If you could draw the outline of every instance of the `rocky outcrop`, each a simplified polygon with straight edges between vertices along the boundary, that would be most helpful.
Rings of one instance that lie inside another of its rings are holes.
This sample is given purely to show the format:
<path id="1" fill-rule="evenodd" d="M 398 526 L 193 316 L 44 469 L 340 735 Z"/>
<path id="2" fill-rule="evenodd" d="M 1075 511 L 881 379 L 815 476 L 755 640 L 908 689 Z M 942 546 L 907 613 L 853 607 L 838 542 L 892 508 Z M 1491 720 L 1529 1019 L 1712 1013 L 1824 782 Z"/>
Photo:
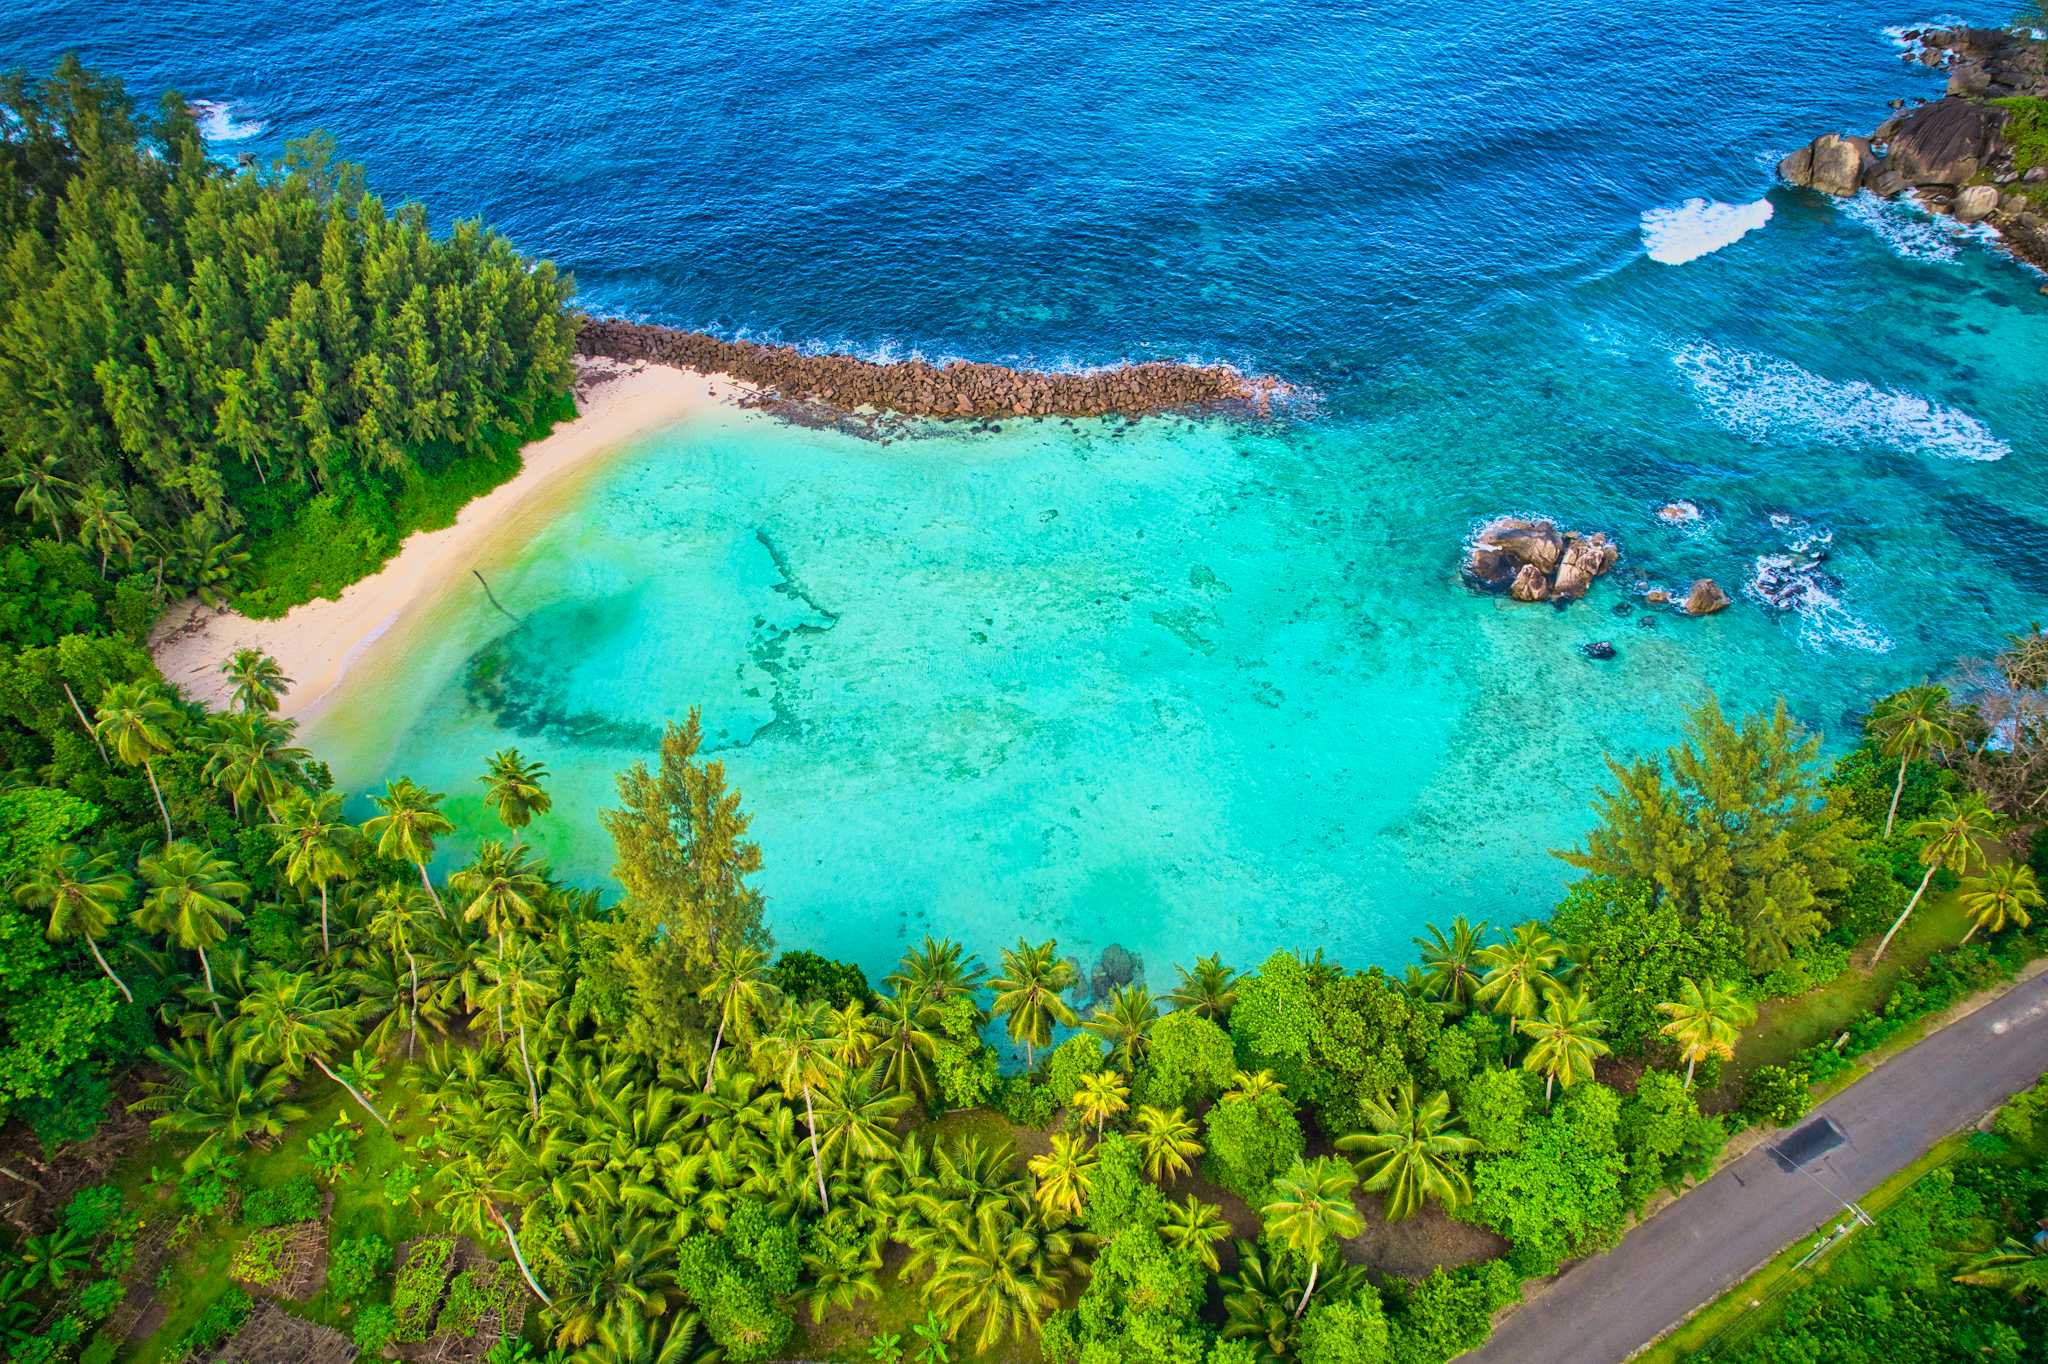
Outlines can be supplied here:
<path id="1" fill-rule="evenodd" d="M 763 390 L 765 398 L 822 405 L 845 412 L 868 410 L 931 418 L 1135 416 L 1169 411 L 1230 410 L 1264 414 L 1291 390 L 1272 377 L 1249 376 L 1231 367 L 1146 361 L 1079 373 L 1022 370 L 993 364 L 960 362 L 939 366 L 920 360 L 881 364 L 841 354 L 809 354 L 790 347 L 727 341 L 704 334 L 615 319 L 585 319 L 576 340 L 579 353 L 727 375 Z"/>
<path id="2" fill-rule="evenodd" d="M 1867 140 L 1828 133 L 1782 160 L 1778 174 L 1789 184 L 1837 195 L 1854 194 L 1859 187 L 1888 198 L 1911 192 L 1931 210 L 1953 213 L 1960 222 L 1989 224 L 2015 256 L 2048 270 L 2048 195 L 2036 187 L 2048 182 L 2048 167 L 2020 167 L 2007 133 L 2007 110 L 1997 102 L 2016 95 L 2048 98 L 2048 46 L 2027 32 L 1963 27 L 1906 31 L 1905 61 L 1948 72 L 1945 94 L 1934 100 L 1891 101 L 1896 113 L 1883 121 Z"/>
<path id="3" fill-rule="evenodd" d="M 1702 578 L 1692 582 L 1681 608 L 1687 615 L 1700 616 L 1714 614 L 1727 608 L 1732 600 L 1711 578 Z"/>
<path id="4" fill-rule="evenodd" d="M 1491 591 L 1503 591 L 1516 601 L 1565 603 L 1581 597 L 1594 580 L 1612 568 L 1618 557 L 1618 547 L 1601 531 L 1588 536 L 1561 530 L 1549 520 L 1503 516 L 1488 522 L 1476 532 L 1466 554 L 1463 573 L 1472 584 Z"/>

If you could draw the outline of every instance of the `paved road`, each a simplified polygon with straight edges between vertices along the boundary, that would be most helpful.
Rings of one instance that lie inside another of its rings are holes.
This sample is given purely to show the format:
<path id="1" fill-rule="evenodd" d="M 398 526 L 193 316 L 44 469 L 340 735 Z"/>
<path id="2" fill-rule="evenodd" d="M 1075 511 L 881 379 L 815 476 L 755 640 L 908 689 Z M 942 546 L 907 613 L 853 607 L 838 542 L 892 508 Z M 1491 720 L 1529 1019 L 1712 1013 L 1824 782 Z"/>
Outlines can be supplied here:
<path id="1" fill-rule="evenodd" d="M 1463 1357 L 1474 1364 L 1617 1364 L 1841 1210 L 1830 1189 L 1859 1198 L 1947 1135 L 1963 1128 L 2048 1071 L 2048 973 L 1893 1058 L 1808 1116 L 1829 1115 L 1846 1133 L 1847 1143 L 1806 1167 L 1815 1177 L 1782 1171 L 1760 1146 L 1631 1231 L 1615 1250 L 1572 1267 L 1547 1291 L 1509 1316 L 1482 1350 Z"/>

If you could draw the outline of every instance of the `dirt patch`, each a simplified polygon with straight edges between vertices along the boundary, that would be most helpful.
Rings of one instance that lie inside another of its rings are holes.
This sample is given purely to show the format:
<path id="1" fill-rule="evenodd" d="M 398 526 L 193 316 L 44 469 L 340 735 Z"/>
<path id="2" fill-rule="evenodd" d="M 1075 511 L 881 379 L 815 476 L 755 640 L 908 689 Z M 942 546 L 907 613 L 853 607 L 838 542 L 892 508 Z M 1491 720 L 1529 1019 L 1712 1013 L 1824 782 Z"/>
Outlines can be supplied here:
<path id="1" fill-rule="evenodd" d="M 1501 1255 L 1507 1252 L 1509 1243 L 1488 1229 L 1451 1219 L 1434 1202 L 1399 1223 L 1386 1223 L 1378 1196 L 1368 1196 L 1355 1200 L 1367 1223 L 1363 1234 L 1343 1242 L 1347 1259 L 1381 1273 L 1415 1281 L 1424 1278 L 1439 1265 L 1448 1269 Z"/>

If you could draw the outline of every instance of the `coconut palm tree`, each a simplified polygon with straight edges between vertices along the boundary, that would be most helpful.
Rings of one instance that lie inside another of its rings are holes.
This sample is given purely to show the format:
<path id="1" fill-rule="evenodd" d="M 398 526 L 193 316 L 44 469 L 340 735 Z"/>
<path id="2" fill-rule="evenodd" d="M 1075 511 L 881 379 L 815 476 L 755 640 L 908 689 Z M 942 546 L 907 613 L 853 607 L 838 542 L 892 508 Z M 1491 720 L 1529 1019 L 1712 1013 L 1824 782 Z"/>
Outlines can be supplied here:
<path id="1" fill-rule="evenodd" d="M 760 1039 L 755 1048 L 756 1058 L 790 1100 L 802 1096 L 821 1212 L 830 1210 L 820 1152 L 814 1096 L 840 1069 L 824 1042 L 825 1006 L 817 1001 L 806 1003 L 786 999 L 772 1031 Z"/>
<path id="2" fill-rule="evenodd" d="M 102 697 L 96 712 L 95 735 L 106 742 L 125 765 L 143 767 L 161 813 L 167 844 L 175 837 L 163 796 L 154 771 L 154 759 L 172 750 L 171 732 L 180 715 L 155 687 L 138 681 L 111 685 Z"/>
<path id="3" fill-rule="evenodd" d="M 1533 921 L 1516 926 L 1502 942 L 1487 946 L 1477 953 L 1477 961 L 1486 969 L 1475 997 L 1494 1011 L 1515 1020 L 1532 1016 L 1541 1008 L 1544 998 L 1560 988 L 1560 977 L 1557 969 L 1565 954 L 1565 944 L 1538 922 Z"/>
<path id="4" fill-rule="evenodd" d="M 950 939 L 936 939 L 927 935 L 919 946 L 906 954 L 898 970 L 885 979 L 891 989 L 914 1000 L 920 1008 L 937 1008 L 956 998 L 973 998 L 982 986 L 987 972 L 958 942 Z"/>
<path id="5" fill-rule="evenodd" d="M 1309 1278 L 1292 1316 L 1299 1321 L 1315 1289 L 1323 1257 L 1331 1241 L 1361 1235 L 1365 1224 L 1350 1199 L 1357 1177 L 1349 1165 L 1335 1158 L 1320 1157 L 1307 1161 L 1298 1160 L 1272 1183 L 1272 1196 L 1261 1209 L 1268 1237 L 1304 1258 L 1310 1266 Z"/>
<path id="6" fill-rule="evenodd" d="M 207 758 L 202 775 L 230 794 L 231 803 L 238 818 L 243 814 L 244 802 L 253 800 L 271 811 L 286 792 L 295 789 L 301 766 L 311 754 L 290 742 L 296 730 L 292 723 L 259 711 L 238 711 L 211 716 L 208 722 L 209 737 L 202 746 Z"/>
<path id="7" fill-rule="evenodd" d="M 765 1015 L 778 995 L 768 975 L 769 959 L 765 952 L 744 942 L 729 939 L 721 943 L 715 957 L 711 979 L 698 990 L 698 997 L 713 1007 L 718 1020 L 703 1087 L 707 1093 L 710 1089 L 718 1058 L 728 1031 L 738 1042 L 751 1040 L 755 1021 Z"/>
<path id="8" fill-rule="evenodd" d="M 1172 1247 L 1201 1261 L 1212 1274 L 1221 1268 L 1215 1245 L 1230 1234 L 1230 1225 L 1223 1217 L 1221 1207 L 1201 1201 L 1196 1195 L 1188 1194 L 1183 1203 L 1169 1206 L 1167 1217 L 1159 1226 L 1159 1235 Z"/>
<path id="9" fill-rule="evenodd" d="M 1223 964 L 1219 954 L 1199 957 L 1193 969 L 1176 966 L 1181 982 L 1167 997 L 1176 1008 L 1188 1010 L 1219 1024 L 1225 1022 L 1237 996 L 1236 974 L 1233 969 Z"/>
<path id="10" fill-rule="evenodd" d="M 1441 1091 L 1421 1100 L 1411 1078 L 1396 1088 L 1394 1102 L 1366 1101 L 1361 1108 L 1372 1130 L 1341 1137 L 1336 1149 L 1355 1155 L 1355 1168 L 1365 1190 L 1386 1193 L 1386 1221 L 1400 1221 L 1418 1211 L 1432 1197 L 1448 1211 L 1470 1199 L 1472 1190 L 1459 1158 L 1478 1149 L 1478 1143 L 1452 1125 L 1449 1095 Z"/>
<path id="11" fill-rule="evenodd" d="M 279 844 L 270 857 L 273 864 L 282 864 L 286 880 L 303 894 L 309 886 L 318 892 L 321 910 L 321 935 L 323 956 L 332 956 L 329 929 L 329 885 L 352 874 L 356 847 L 355 829 L 342 818 L 342 799 L 337 793 L 294 790 L 280 804 L 275 821 L 267 827 Z"/>
<path id="12" fill-rule="evenodd" d="M 1276 1078 L 1271 1070 L 1263 1069 L 1256 1072 L 1239 1071 L 1234 1075 L 1230 1088 L 1222 1097 L 1223 1101 L 1250 1101 L 1255 1103 L 1270 1094 L 1281 1095 L 1285 1093 L 1285 1085 Z"/>
<path id="13" fill-rule="evenodd" d="M 440 809 L 444 796 L 421 786 L 407 777 L 388 782 L 386 792 L 371 797 L 382 813 L 365 822 L 364 833 L 374 844 L 379 857 L 410 862 L 416 866 L 421 882 L 437 909 L 446 913 L 426 868 L 433 856 L 437 839 L 453 831 L 453 823 Z"/>
<path id="14" fill-rule="evenodd" d="M 1895 786 L 1884 828 L 1884 837 L 1891 837 L 1909 763 L 1956 745 L 1955 717 L 1946 687 L 1924 685 L 1910 688 L 1885 699 L 1874 708 L 1866 727 L 1885 756 L 1898 759 Z"/>
<path id="15" fill-rule="evenodd" d="M 1076 972 L 1072 963 L 1059 957 L 1053 939 L 1033 946 L 1020 936 L 1016 948 L 1002 951 L 1002 970 L 989 984 L 994 993 L 993 1014 L 1004 1019 L 1009 1037 L 1025 1047 L 1027 1073 L 1035 1068 L 1035 1047 L 1048 1044 L 1055 1026 L 1073 1026 L 1077 1017 L 1061 996 L 1074 980 Z"/>
<path id="16" fill-rule="evenodd" d="M 237 708 L 245 712 L 275 713 L 283 694 L 292 684 L 277 660 L 260 650 L 248 647 L 237 649 L 219 670 L 231 681 L 230 695 Z"/>
<path id="17" fill-rule="evenodd" d="M 1142 1157 L 1147 1174 L 1154 1180 L 1162 1183 L 1189 1174 L 1193 1161 L 1202 1155 L 1203 1147 L 1196 1137 L 1197 1125 L 1177 1106 L 1169 1109 L 1143 1104 L 1137 1110 L 1134 1121 L 1134 1141 Z"/>
<path id="18" fill-rule="evenodd" d="M 1076 1134 L 1061 1132 L 1051 1134 L 1049 1151 L 1028 1160 L 1027 1165 L 1037 1182 L 1033 1197 L 1048 1221 L 1056 1217 L 1070 1219 L 1079 1217 L 1098 1162 L 1095 1153 L 1083 1144 L 1083 1139 Z"/>
<path id="19" fill-rule="evenodd" d="M 1481 985 L 1482 966 L 1480 945 L 1490 926 L 1483 920 L 1475 926 L 1460 914 L 1455 919 L 1448 937 L 1434 924 L 1427 926 L 1428 938 L 1417 937 L 1412 940 L 1421 951 L 1422 975 L 1426 997 L 1444 1002 L 1460 1012 L 1478 1001 Z"/>
<path id="20" fill-rule="evenodd" d="M 909 995 L 900 993 L 880 996 L 870 1025 L 877 1034 L 876 1061 L 884 1084 L 921 1102 L 927 1102 L 933 1090 L 931 1067 L 937 1055 L 937 1038 L 925 1025 L 926 1008 Z"/>
<path id="21" fill-rule="evenodd" d="M 2048 1249 L 2008 1237 L 2001 1244 L 1975 1256 L 1955 1278 L 1959 1282 L 1999 1290 L 2019 1298 L 2048 1293 Z"/>
<path id="22" fill-rule="evenodd" d="M 389 1130 L 390 1123 L 364 1094 L 331 1067 L 328 1058 L 346 1051 L 357 1039 L 355 1010 L 341 1003 L 333 986 L 308 975 L 265 966 L 254 972 L 251 992 L 241 1001 L 237 1023 L 237 1039 L 262 1061 L 278 1065 L 288 1076 L 299 1076 L 309 1062 Z"/>
<path id="23" fill-rule="evenodd" d="M 14 512 L 25 517 L 42 517 L 49 525 L 53 536 L 61 533 L 60 519 L 68 512 L 76 484 L 61 476 L 62 462 L 56 454 L 46 454 L 32 461 L 21 454 L 12 458 L 5 482 L 20 490 L 14 505 Z"/>
<path id="24" fill-rule="evenodd" d="M 378 888 L 373 897 L 374 909 L 368 925 L 369 932 L 386 943 L 394 959 L 404 959 L 409 985 L 410 1006 L 407 1012 L 407 1058 L 415 1053 L 420 1012 L 420 974 L 414 945 L 426 927 L 421 911 L 422 903 L 420 893 L 399 883 L 391 882 Z"/>
<path id="25" fill-rule="evenodd" d="M 153 1048 L 150 1054 L 163 1076 L 145 1080 L 145 1096 L 134 1105 L 135 1111 L 152 1113 L 151 1129 L 197 1140 L 182 1162 L 186 1170 L 198 1169 L 219 1150 L 236 1150 L 253 1137 L 275 1138 L 282 1135 L 287 1125 L 305 1119 L 307 1110 L 286 1101 L 292 1080 L 282 1067 L 264 1068 L 220 1023 L 210 1023 L 201 1036 L 180 1038 L 167 1048 Z"/>
<path id="26" fill-rule="evenodd" d="M 534 942 L 521 938 L 502 946 L 498 954 L 481 963 L 486 985 L 480 1001 L 496 1009 L 501 1017 L 510 1014 L 517 1035 L 531 1113 L 537 1121 L 540 1116 L 540 1098 L 528 1040 L 528 1022 L 542 1013 L 559 990 L 559 974 Z"/>
<path id="27" fill-rule="evenodd" d="M 1703 986 L 1690 977 L 1681 979 L 1678 1000 L 1658 1004 L 1658 1010 L 1670 1019 L 1658 1031 L 1676 1041 L 1687 1064 L 1685 1088 L 1692 1088 L 1697 1062 L 1710 1057 L 1732 1060 L 1741 1029 L 1755 1020 L 1756 1007 L 1740 997 L 1731 983 L 1709 981 Z"/>
<path id="28" fill-rule="evenodd" d="M 527 849 L 488 839 L 478 848 L 474 861 L 449 877 L 450 890 L 462 905 L 462 918 L 479 923 L 501 947 L 511 932 L 532 931 L 539 923 L 547 884 L 540 868 L 529 860 Z"/>
<path id="29" fill-rule="evenodd" d="M 1521 1019 L 1517 1027 L 1533 1039 L 1522 1068 L 1546 1077 L 1546 1103 L 1550 1102 L 1555 1087 L 1560 1083 L 1568 1088 L 1578 1081 L 1592 1079 L 1594 1060 L 1611 1052 L 1607 1044 L 1598 1038 L 1607 1026 L 1604 1020 L 1592 1016 L 1590 997 L 1584 990 L 1558 990 L 1549 996 L 1541 1016 Z"/>
<path id="30" fill-rule="evenodd" d="M 47 936 L 56 941 L 78 938 L 84 942 L 105 976 L 116 985 L 126 1002 L 134 1004 L 134 995 L 103 957 L 98 944 L 114 923 L 129 894 L 133 879 L 118 870 L 111 853 L 91 857 L 69 845 L 50 848 L 29 870 L 22 884 L 14 889 L 15 898 L 26 908 L 48 911 Z"/>
<path id="31" fill-rule="evenodd" d="M 2011 923 L 2025 928 L 2031 924 L 2031 911 L 2043 907 L 2044 900 L 2032 868 L 2026 864 L 2014 861 L 1989 867 L 1984 875 L 1965 879 L 1962 888 L 1962 902 L 1972 922 L 1962 941 L 1967 943 L 1980 929 L 1996 935 Z"/>
<path id="32" fill-rule="evenodd" d="M 1097 1009 L 1085 1027 L 1108 1043 L 1126 1075 L 1131 1075 L 1142 1061 L 1149 1046 L 1149 1033 L 1156 1016 L 1156 1008 L 1149 990 L 1142 983 L 1114 987 L 1107 1005 Z"/>
<path id="33" fill-rule="evenodd" d="M 119 490 L 95 483 L 86 485 L 72 505 L 76 537 L 85 548 L 98 550 L 100 557 L 99 571 L 102 578 L 106 578 L 109 559 L 115 553 L 128 554 L 142 535 L 141 527 L 128 508 L 125 498 Z"/>
<path id="34" fill-rule="evenodd" d="M 1122 1075 L 1115 1071 L 1107 1070 L 1084 1074 L 1071 1102 L 1084 1120 L 1094 1123 L 1097 1141 L 1101 1140 L 1106 1121 L 1126 1111 L 1128 1107 L 1129 1085 Z"/>
<path id="35" fill-rule="evenodd" d="M 444 1191 L 435 1206 L 457 1231 L 482 1239 L 486 1226 L 495 1226 L 501 1233 L 529 1289 L 544 1305 L 552 1306 L 553 1300 L 540 1286 L 527 1263 L 519 1242 L 498 1204 L 507 1194 L 504 1177 L 490 1170 L 473 1152 L 441 1167 L 439 1175 Z"/>
<path id="36" fill-rule="evenodd" d="M 238 905 L 249 893 L 248 885 L 237 878 L 234 864 L 188 842 L 172 841 L 159 852 L 143 858 L 138 868 L 148 887 L 135 918 L 146 931 L 164 933 L 183 948 L 198 953 L 207 992 L 214 992 L 214 979 L 206 948 L 224 941 L 230 927 L 243 917 Z"/>
<path id="37" fill-rule="evenodd" d="M 998 1216 L 952 1219 L 943 1225 L 943 1242 L 935 1246 L 929 1258 L 934 1268 L 924 1290 L 927 1301 L 945 1322 L 949 1339 L 980 1318 L 973 1348 L 986 1355 L 1006 1333 L 1018 1341 L 1037 1332 L 1046 1315 L 1060 1306 L 1062 1285 L 1073 1254 L 1073 1240 L 1067 1232 L 1048 1228 L 1034 1219 L 1005 1212 Z"/>
<path id="38" fill-rule="evenodd" d="M 1870 963 L 1873 969 L 1898 931 L 1917 906 L 1937 870 L 1947 869 L 1962 875 L 1985 862 L 1984 844 L 1996 838 L 2001 826 L 1997 816 L 1990 811 L 1981 794 L 1971 790 L 1959 798 L 1945 794 L 1928 817 L 1914 823 L 1907 833 L 1921 843 L 1920 859 L 1927 868 L 1912 897 L 1882 939 Z"/>
<path id="39" fill-rule="evenodd" d="M 512 835 L 515 848 L 520 845 L 520 832 L 538 815 L 546 814 L 552 808 L 552 799 L 542 785 L 549 775 L 544 763 L 526 760 L 515 748 L 507 748 L 493 755 L 481 780 L 486 787 L 485 801 Z"/>
<path id="40" fill-rule="evenodd" d="M 894 1159 L 898 1144 L 896 1124 L 911 1101 L 903 1094 L 878 1090 L 872 1069 L 842 1069 L 819 1091 L 820 1149 L 824 1159 L 843 1170 L 856 1162 L 867 1164 Z"/>

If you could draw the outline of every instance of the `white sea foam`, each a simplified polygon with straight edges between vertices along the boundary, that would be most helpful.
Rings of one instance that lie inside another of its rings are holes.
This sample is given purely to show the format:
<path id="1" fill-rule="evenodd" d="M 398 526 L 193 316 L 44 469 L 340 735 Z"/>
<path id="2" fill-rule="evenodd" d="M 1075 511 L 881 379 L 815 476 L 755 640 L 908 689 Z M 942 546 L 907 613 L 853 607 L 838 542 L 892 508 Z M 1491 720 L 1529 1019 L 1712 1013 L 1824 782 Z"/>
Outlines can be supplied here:
<path id="1" fill-rule="evenodd" d="M 1866 382 L 1829 380 L 1782 358 L 1698 342 L 1676 351 L 1672 361 L 1689 380 L 1702 407 L 1725 428 L 1756 441 L 1812 441 L 1847 448 L 1882 448 L 1948 459 L 1987 461 L 2005 458 L 2011 447 L 1973 416 L 1912 393 L 1880 388 Z"/>
<path id="2" fill-rule="evenodd" d="M 1974 241 L 1996 247 L 1999 242 L 1998 233 L 1986 223 L 1962 224 L 1947 216 L 1934 214 L 1909 195 L 1887 201 L 1865 190 L 1850 198 L 1833 200 L 1840 213 L 1874 233 L 1898 257 L 1915 262 L 1950 263 L 1958 259 L 1965 244 Z"/>
<path id="3" fill-rule="evenodd" d="M 1920 37 L 1907 38 L 1908 33 L 1924 33 L 1931 30 L 1949 30 L 1965 26 L 1966 20 L 1950 15 L 1925 21 L 1920 23 L 1884 26 L 1880 31 L 1881 35 L 1904 53 L 1916 57 L 1926 45 Z"/>
<path id="4" fill-rule="evenodd" d="M 1745 590 L 1747 595 L 1771 610 L 1794 613 L 1798 618 L 1800 642 L 1820 653 L 1838 645 L 1878 654 L 1891 652 L 1896 642 L 1878 626 L 1852 613 L 1839 597 L 1841 583 L 1819 567 L 1818 561 L 1796 553 L 1758 555 Z"/>
<path id="5" fill-rule="evenodd" d="M 268 127 L 265 122 L 257 119 L 239 120 L 234 116 L 233 107 L 229 102 L 200 99 L 189 101 L 188 107 L 198 124 L 202 138 L 210 142 L 232 142 L 246 140 L 260 135 Z"/>
<path id="6" fill-rule="evenodd" d="M 1693 197 L 1677 207 L 1648 210 L 1641 214 L 1641 232 L 1646 252 L 1651 259 L 1670 265 L 1682 264 L 1728 246 L 1751 231 L 1762 227 L 1773 217 L 1774 208 L 1767 199 L 1745 204 L 1732 204 Z"/>

